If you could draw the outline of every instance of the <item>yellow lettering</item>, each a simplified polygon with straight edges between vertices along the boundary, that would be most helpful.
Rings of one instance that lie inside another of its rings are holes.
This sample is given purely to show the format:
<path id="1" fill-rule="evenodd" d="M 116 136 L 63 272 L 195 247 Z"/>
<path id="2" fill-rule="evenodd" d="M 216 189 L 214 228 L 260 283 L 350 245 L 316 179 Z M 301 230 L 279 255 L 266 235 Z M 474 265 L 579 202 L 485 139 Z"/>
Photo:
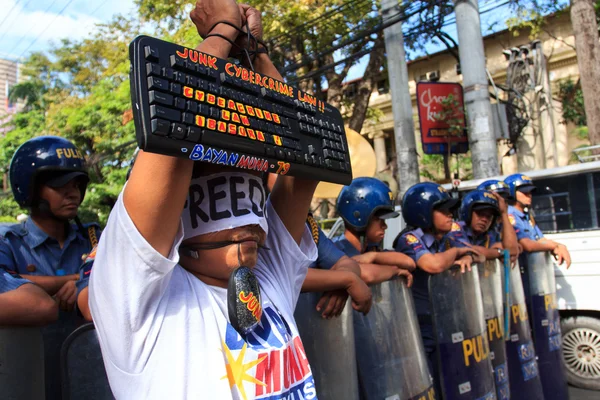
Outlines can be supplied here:
<path id="1" fill-rule="evenodd" d="M 550 309 L 555 309 L 556 307 L 555 301 L 554 294 L 549 294 L 551 295 L 545 295 L 544 298 L 545 308 L 547 312 Z"/>
<path id="2" fill-rule="evenodd" d="M 63 156 L 63 149 L 58 149 L 57 148 L 56 153 L 58 157 L 58 158 L 62 158 Z"/>
<path id="3" fill-rule="evenodd" d="M 463 349 L 465 366 L 469 366 L 470 364 L 469 355 L 470 357 L 473 353 L 473 345 L 470 338 L 462 342 L 463 346 Z"/>

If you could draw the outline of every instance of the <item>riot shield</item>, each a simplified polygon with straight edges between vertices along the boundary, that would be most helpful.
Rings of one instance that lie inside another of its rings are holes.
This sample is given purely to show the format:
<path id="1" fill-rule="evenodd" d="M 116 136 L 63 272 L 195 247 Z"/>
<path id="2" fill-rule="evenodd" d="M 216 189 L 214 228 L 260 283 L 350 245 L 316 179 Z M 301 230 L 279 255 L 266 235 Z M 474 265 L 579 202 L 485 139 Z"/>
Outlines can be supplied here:
<path id="1" fill-rule="evenodd" d="M 504 332 L 503 282 L 503 272 L 504 266 L 497 260 L 490 260 L 486 262 L 478 264 L 478 272 L 480 279 L 480 283 L 483 305 L 484 314 L 487 330 L 487 334 L 490 350 L 490 357 L 494 373 L 496 392 L 498 400 L 506 400 L 510 399 L 510 392 Z"/>
<path id="2" fill-rule="evenodd" d="M 435 400 L 436 396 L 424 351 L 411 292 L 407 287 L 404 278 L 399 278 L 371 286 L 373 294 L 373 306 L 366 316 L 354 311 L 354 327 L 357 359 L 361 396 L 364 400 L 383 399 L 412 400 Z"/>
<path id="3" fill-rule="evenodd" d="M 44 348 L 42 336 L 39 328 L 11 327 L 2 327 L 0 331 L 0 397 L 4 400 L 19 400 L 23 399 L 40 400 L 45 399 L 44 370 Z"/>
<path id="4" fill-rule="evenodd" d="M 440 375 L 445 400 L 487 400 L 496 399 L 496 394 L 488 340 L 486 330 L 477 264 L 473 264 L 472 271 L 462 273 L 456 266 L 442 273 L 431 276 L 429 280 L 430 299 L 432 306 L 435 336 L 439 355 Z"/>
<path id="5" fill-rule="evenodd" d="M 506 344 L 511 396 L 512 400 L 544 400 L 542 387 L 539 375 L 534 345 L 532 341 L 530 324 L 519 266 L 511 267 L 510 276 L 510 337 Z"/>
<path id="6" fill-rule="evenodd" d="M 532 318 L 532 325 L 540 375 L 543 390 L 546 400 L 559 400 L 568 399 L 568 390 L 561 349 L 562 340 L 560 326 L 560 319 L 556 299 L 556 288 L 554 272 L 554 261 L 549 253 L 545 252 L 527 253 L 525 269 L 529 284 L 529 296 L 528 301 Z"/>
<path id="7" fill-rule="evenodd" d="M 359 400 L 358 383 L 354 342 L 353 317 L 352 308 L 348 303 L 340 317 L 331 319 L 323 319 L 320 313 L 315 310 L 322 293 L 304 293 L 299 296 L 295 311 L 295 318 L 312 371 L 319 399 L 328 400 L 344 399 Z"/>

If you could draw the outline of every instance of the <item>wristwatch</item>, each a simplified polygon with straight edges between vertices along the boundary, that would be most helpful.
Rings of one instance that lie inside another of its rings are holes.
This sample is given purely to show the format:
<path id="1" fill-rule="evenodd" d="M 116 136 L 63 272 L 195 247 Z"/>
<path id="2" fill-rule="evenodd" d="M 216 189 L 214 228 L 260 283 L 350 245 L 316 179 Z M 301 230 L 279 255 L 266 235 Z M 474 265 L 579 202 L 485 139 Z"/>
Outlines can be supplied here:
<path id="1" fill-rule="evenodd" d="M 499 256 L 502 256 L 503 254 L 503 250 L 499 248 L 497 248 L 497 249 Z"/>

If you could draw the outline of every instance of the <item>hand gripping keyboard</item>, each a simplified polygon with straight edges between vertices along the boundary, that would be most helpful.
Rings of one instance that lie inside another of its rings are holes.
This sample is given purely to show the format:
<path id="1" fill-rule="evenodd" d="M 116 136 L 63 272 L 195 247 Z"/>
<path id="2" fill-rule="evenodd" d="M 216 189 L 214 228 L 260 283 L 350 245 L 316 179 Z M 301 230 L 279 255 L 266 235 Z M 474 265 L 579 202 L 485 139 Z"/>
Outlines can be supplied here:
<path id="1" fill-rule="evenodd" d="M 348 185 L 353 178 L 342 117 L 338 110 L 312 96 L 284 83 L 251 71 L 228 61 L 168 42 L 141 35 L 130 44 L 131 78 L 131 90 L 138 145 L 145 151 L 258 171 L 284 174 Z"/>

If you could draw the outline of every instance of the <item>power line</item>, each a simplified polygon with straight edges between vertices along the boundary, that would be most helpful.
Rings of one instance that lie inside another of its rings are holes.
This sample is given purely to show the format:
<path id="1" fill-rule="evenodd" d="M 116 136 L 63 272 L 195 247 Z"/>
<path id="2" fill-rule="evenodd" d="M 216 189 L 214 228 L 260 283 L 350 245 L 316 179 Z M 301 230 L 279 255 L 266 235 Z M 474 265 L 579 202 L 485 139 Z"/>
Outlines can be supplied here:
<path id="1" fill-rule="evenodd" d="M 0 41 L 3 40 L 7 33 L 11 31 L 10 30 L 16 21 L 18 21 L 18 17 L 21 13 L 21 11 L 20 11 L 16 14 L 15 18 L 13 18 L 11 23 L 7 26 L 7 28 L 0 38 Z M 27 7 L 33 0 L 29 0 L 28 2 L 24 4 L 21 10 L 25 10 Z"/>
<path id="2" fill-rule="evenodd" d="M 68 2 L 54 18 L 44 29 L 24 51 L 20 54 L 19 58 L 20 58 L 33 46 L 48 29 L 60 15 L 64 14 L 63 13 L 66 9 L 73 1 L 74 0 L 69 0 Z"/>
<path id="3" fill-rule="evenodd" d="M 17 6 L 20 0 L 17 0 L 13 6 L 8 12 L 7 14 L 1 22 L 0 20 L 0 27 L 3 24 L 10 15 L 12 12 Z"/>
<path id="4" fill-rule="evenodd" d="M 21 37 L 21 38 L 13 47 L 9 52 L 10 53 L 11 53 L 25 40 L 27 36 L 25 35 Z M 50 5 L 44 12 L 45 13 L 47 13 L 56 2 L 58 0 L 54 0 Z"/>

